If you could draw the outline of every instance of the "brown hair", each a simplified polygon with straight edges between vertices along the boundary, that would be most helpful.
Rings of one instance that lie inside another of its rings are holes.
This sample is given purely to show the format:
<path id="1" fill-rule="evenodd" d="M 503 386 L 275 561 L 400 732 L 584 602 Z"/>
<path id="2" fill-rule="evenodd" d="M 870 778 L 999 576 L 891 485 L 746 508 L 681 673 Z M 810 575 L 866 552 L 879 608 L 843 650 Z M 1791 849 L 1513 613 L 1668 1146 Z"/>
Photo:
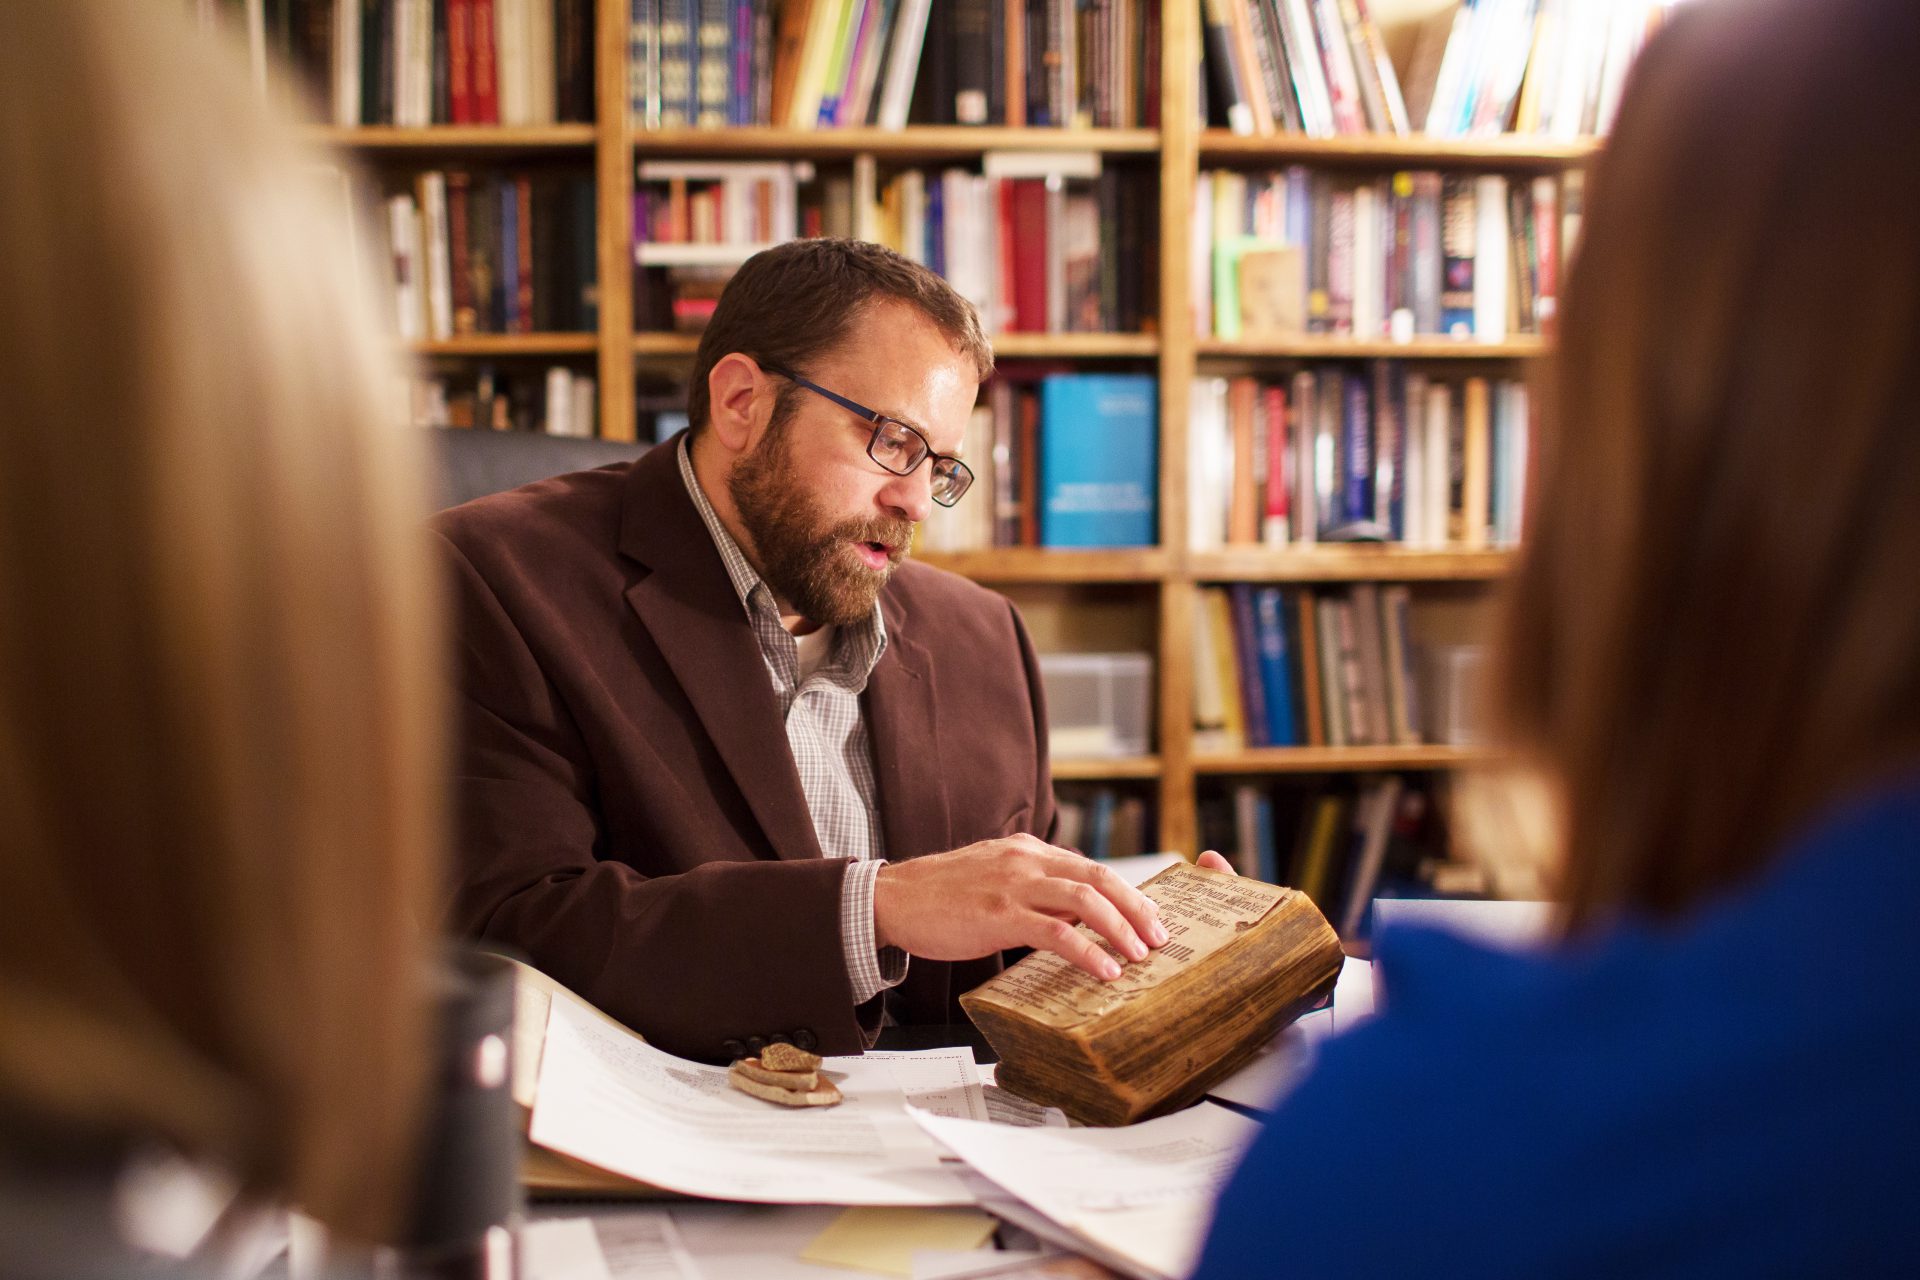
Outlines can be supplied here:
<path id="1" fill-rule="evenodd" d="M 1920 11 L 1904 0 L 1707 2 L 1683 7 L 1640 59 L 1607 151 L 1593 174 L 1582 242 L 1566 294 L 1559 354 L 1550 367 L 1530 532 L 1504 621 L 1502 717 L 1557 791 L 1564 829 L 1566 922 L 1577 929 L 1628 908 L 1672 916 L 1763 866 L 1794 829 L 1843 792 L 1911 759 L 1920 745 L 1920 576 L 1920 235 L 1908 195 L 1920 186 Z"/>
<path id="2" fill-rule="evenodd" d="M 719 360 L 738 351 L 761 363 L 800 372 L 813 357 L 841 344 L 864 307 L 887 300 L 909 305 L 930 320 L 962 356 L 971 359 L 982 382 L 993 372 L 993 354 L 973 307 L 934 272 L 890 249 L 864 241 L 816 238 L 791 241 L 749 257 L 727 284 L 697 349 L 689 393 L 689 422 L 696 432 L 705 426 L 709 412 L 708 374 Z M 783 398 L 795 389 L 783 388 Z"/>
<path id="3" fill-rule="evenodd" d="M 193 35 L 180 7 L 136 0 L 11 0 L 0 7 L 0 205 L 0 577 L 0 1110 L 58 1130 L 170 1139 L 352 1236 L 384 1234 L 408 1198 L 423 1065 L 422 936 L 438 864 L 441 773 L 436 613 L 419 522 L 427 495 L 414 441 L 391 400 L 394 368 L 351 249 L 339 176 L 288 141 L 228 50 Z"/>

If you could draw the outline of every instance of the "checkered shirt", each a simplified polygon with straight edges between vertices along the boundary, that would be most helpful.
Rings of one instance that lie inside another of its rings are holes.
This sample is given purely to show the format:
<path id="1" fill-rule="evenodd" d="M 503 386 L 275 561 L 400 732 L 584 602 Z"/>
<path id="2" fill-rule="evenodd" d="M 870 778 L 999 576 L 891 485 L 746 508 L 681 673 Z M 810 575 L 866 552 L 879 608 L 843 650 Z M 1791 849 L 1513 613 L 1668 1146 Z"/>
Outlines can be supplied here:
<path id="1" fill-rule="evenodd" d="M 903 949 L 876 946 L 873 906 L 874 883 L 884 862 L 871 748 L 860 699 L 873 668 L 886 649 L 887 635 L 877 601 L 868 620 L 838 628 L 831 657 L 801 681 L 796 641 L 781 623 L 776 600 L 721 522 L 694 475 L 687 437 L 677 447 L 681 477 L 714 542 L 755 634 L 775 694 L 782 710 L 786 734 L 822 853 L 852 861 L 844 885 L 841 912 L 842 943 L 856 1005 L 905 980 L 908 958 Z"/>

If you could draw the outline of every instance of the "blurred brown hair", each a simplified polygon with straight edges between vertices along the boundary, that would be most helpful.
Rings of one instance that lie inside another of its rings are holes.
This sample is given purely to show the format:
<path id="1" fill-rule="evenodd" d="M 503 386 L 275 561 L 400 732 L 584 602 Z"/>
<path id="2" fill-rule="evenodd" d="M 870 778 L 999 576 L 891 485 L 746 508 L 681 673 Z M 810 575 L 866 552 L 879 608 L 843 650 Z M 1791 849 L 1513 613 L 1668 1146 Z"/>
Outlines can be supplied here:
<path id="1" fill-rule="evenodd" d="M 934 272 L 890 249 L 863 241 L 818 238 L 791 241 L 749 257 L 727 284 L 699 345 L 692 368 L 689 397 L 689 422 L 696 432 L 703 428 L 709 416 L 708 376 L 716 362 L 735 351 L 753 357 L 759 364 L 803 373 L 812 358 L 839 346 L 864 308 L 888 300 L 920 311 L 947 338 L 957 353 L 972 360 L 982 382 L 993 372 L 993 354 L 973 307 Z M 781 400 L 790 400 L 799 389 L 783 386 Z"/>
<path id="2" fill-rule="evenodd" d="M 1614 134 L 1592 176 L 1582 241 L 1566 293 L 1558 355 L 1550 365 L 1530 531 L 1503 625 L 1503 717 L 1558 792 L 1566 844 L 1565 911 L 1575 929 L 1629 908 L 1672 916 L 1752 872 L 1825 803 L 1914 757 L 1920 736 L 1920 232 L 1912 202 L 1920 177 L 1920 9 L 1905 0 L 1712 0 L 1681 6 L 1635 68 Z"/>
<path id="3" fill-rule="evenodd" d="M 182 5 L 131 0 L 7 0 L 0 20 L 0 580 L 0 1109 L 79 1131 L 162 1136 L 227 1164 L 262 1194 L 280 1194 L 350 1235 L 382 1234 L 406 1198 L 422 1069 L 421 936 L 440 833 L 436 622 L 418 526 L 426 489 L 392 404 L 392 366 L 350 250 L 344 202 L 321 204 L 327 173 L 286 140 L 228 52 L 191 33 Z"/>

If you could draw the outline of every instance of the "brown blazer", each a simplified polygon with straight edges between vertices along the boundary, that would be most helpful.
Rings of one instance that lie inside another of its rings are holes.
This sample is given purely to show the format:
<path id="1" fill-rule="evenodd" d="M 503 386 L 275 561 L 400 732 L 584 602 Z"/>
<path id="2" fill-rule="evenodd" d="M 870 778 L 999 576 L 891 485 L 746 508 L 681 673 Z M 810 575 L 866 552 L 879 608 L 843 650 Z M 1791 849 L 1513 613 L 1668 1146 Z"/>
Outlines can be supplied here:
<path id="1" fill-rule="evenodd" d="M 672 444 L 630 462 L 551 479 L 445 511 L 432 524 L 447 555 L 458 642 L 458 750 L 452 923 L 458 931 L 520 950 L 540 968 L 672 1054 L 721 1061 L 778 1035 L 829 1053 L 858 1052 L 872 1042 L 884 996 L 854 1007 L 838 923 L 845 862 L 822 857 L 759 648 L 712 539 L 683 485 Z M 887 858 L 896 860 L 1024 831 L 1050 836 L 1054 820 L 1042 693 L 1032 646 L 1010 602 L 959 577 L 909 561 L 898 570 L 880 597 L 889 642 L 864 694 Z M 953 964 L 916 959 L 888 1005 L 901 1023 L 962 1022 L 955 998 L 1000 968 L 999 956 Z"/>

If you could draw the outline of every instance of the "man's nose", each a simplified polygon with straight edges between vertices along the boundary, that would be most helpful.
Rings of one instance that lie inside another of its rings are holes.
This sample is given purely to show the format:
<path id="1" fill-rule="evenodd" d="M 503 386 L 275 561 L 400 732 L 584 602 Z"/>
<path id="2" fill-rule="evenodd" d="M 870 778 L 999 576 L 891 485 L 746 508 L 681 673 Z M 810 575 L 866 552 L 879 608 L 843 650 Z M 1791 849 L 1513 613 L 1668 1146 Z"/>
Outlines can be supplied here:
<path id="1" fill-rule="evenodd" d="M 892 475 L 880 495 L 881 502 L 900 517 L 917 524 L 924 521 L 930 514 L 933 506 L 932 493 L 932 466 L 924 463 L 907 476 Z"/>

